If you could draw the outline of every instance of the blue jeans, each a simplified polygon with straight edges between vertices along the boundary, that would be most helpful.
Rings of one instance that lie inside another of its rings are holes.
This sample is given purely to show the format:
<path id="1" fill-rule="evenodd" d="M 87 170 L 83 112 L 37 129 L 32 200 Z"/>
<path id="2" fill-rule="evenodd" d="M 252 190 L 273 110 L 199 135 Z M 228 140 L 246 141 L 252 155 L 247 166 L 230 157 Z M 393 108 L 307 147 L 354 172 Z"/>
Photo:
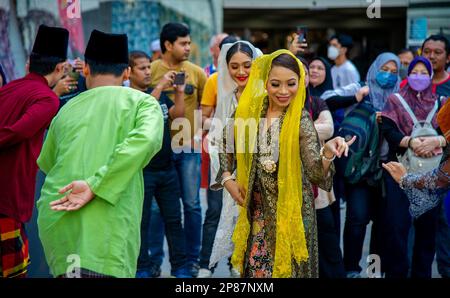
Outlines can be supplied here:
<path id="1" fill-rule="evenodd" d="M 383 170 L 385 184 L 386 186 L 386 199 L 383 220 L 384 235 L 385 235 L 384 243 L 386 247 L 383 251 L 382 266 L 385 272 L 387 278 L 407 278 L 409 270 L 412 278 L 431 278 L 432 274 L 432 264 L 434 259 L 436 239 L 436 229 L 440 206 L 434 208 L 428 211 L 416 219 L 412 219 L 409 210 L 409 201 L 404 192 L 387 172 Z M 415 228 L 412 260 L 410 269 L 408 254 L 408 241 L 409 233 L 413 223 Z"/>
<path id="2" fill-rule="evenodd" d="M 31 263 L 28 268 L 27 277 L 35 278 L 47 278 L 51 277 L 50 270 L 47 264 L 43 248 L 39 237 L 38 230 L 37 221 L 38 211 L 35 203 L 33 209 L 33 214 L 31 219 L 25 226 L 29 243 L 29 252 Z M 39 170 L 36 177 L 35 201 L 39 200 L 41 189 L 45 180 L 45 174 Z"/>
<path id="3" fill-rule="evenodd" d="M 203 225 L 202 241 L 202 245 L 200 253 L 200 263 L 199 261 L 200 268 L 208 269 L 210 257 L 212 252 L 213 245 L 216 233 L 220 218 L 222 206 L 222 200 L 223 190 L 215 191 L 211 190 L 208 186 L 207 193 L 207 200 L 208 208 L 206 212 L 205 219 Z"/>
<path id="4" fill-rule="evenodd" d="M 144 200 L 143 213 L 141 225 L 141 245 L 140 254 L 138 260 L 138 271 L 150 270 L 151 264 L 148 252 L 149 247 L 148 242 L 150 221 L 152 200 L 154 196 L 158 204 L 165 224 L 165 228 L 169 250 L 169 256 L 172 272 L 186 265 L 185 235 L 183 229 L 181 221 L 181 216 L 180 191 L 178 175 L 174 167 L 165 170 L 161 170 L 156 172 L 148 171 L 144 171 L 144 187 L 145 191 Z"/>
<path id="5" fill-rule="evenodd" d="M 197 153 L 188 153 L 182 152 L 180 153 L 174 153 L 174 159 L 175 167 L 177 171 L 181 188 L 181 196 L 183 204 L 184 216 L 184 226 L 186 241 L 186 253 L 188 262 L 194 264 L 198 264 L 200 251 L 201 242 L 202 218 L 200 200 L 201 166 L 201 154 Z"/>
<path id="6" fill-rule="evenodd" d="M 446 216 L 446 208 L 450 207 L 442 203 L 438 220 L 436 239 L 436 258 L 438 270 L 439 274 L 443 277 L 450 278 L 450 230 L 449 223 Z M 445 200 L 450 200 L 450 191 L 449 194 Z"/>
<path id="7" fill-rule="evenodd" d="M 362 269 L 359 264 L 361 260 L 362 256 L 364 241 L 366 233 L 366 228 L 370 221 L 373 221 L 371 233 L 370 249 L 370 253 L 381 254 L 378 247 L 379 231 L 378 232 L 379 221 L 377 215 L 378 205 L 381 200 L 381 192 L 379 187 L 369 186 L 366 182 L 362 182 L 355 184 L 345 184 L 347 206 L 343 240 L 344 244 L 344 260 L 345 270 L 348 272 L 355 271 L 360 273 Z"/>
<path id="8" fill-rule="evenodd" d="M 164 241 L 165 231 L 163 218 L 161 214 L 157 203 L 154 200 L 151 207 L 150 228 L 148 243 L 149 243 L 150 257 L 150 261 L 154 266 L 158 268 L 162 265 L 164 257 Z"/>

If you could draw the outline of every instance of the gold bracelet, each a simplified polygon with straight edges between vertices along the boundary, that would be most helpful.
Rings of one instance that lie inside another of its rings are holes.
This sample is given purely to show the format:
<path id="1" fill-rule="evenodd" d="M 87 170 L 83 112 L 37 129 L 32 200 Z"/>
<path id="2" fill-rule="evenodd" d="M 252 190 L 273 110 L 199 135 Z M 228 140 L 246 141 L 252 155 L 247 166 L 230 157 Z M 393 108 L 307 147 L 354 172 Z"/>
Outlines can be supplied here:
<path id="1" fill-rule="evenodd" d="M 221 184 L 223 187 L 225 183 L 230 180 L 234 180 L 235 179 L 233 175 L 229 175 L 231 176 L 228 176 L 222 179 Z"/>
<path id="2" fill-rule="evenodd" d="M 321 158 L 325 160 L 326 161 L 330 162 L 334 161 L 334 160 L 336 157 L 336 155 L 332 156 L 334 157 L 330 159 L 325 156 L 324 151 L 324 146 L 322 146 L 322 148 L 320 150 L 320 154 Z"/>

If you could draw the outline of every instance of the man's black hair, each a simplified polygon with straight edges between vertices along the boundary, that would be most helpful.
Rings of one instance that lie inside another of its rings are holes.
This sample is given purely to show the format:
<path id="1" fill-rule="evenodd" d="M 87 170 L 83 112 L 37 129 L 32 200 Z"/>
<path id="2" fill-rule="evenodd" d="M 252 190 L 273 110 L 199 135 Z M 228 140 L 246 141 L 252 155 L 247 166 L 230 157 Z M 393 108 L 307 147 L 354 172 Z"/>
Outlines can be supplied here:
<path id="1" fill-rule="evenodd" d="M 29 65 L 29 72 L 36 73 L 42 76 L 45 76 L 53 72 L 58 64 L 64 62 L 66 59 L 59 57 L 41 55 L 33 52 L 30 54 Z"/>
<path id="2" fill-rule="evenodd" d="M 421 48 L 423 53 L 424 46 L 427 42 L 431 40 L 434 41 L 440 41 L 444 43 L 445 47 L 446 54 L 447 56 L 450 55 L 450 43 L 448 39 L 445 36 L 439 34 L 433 35 L 432 35 L 427 38 L 422 44 L 422 46 Z"/>
<path id="3" fill-rule="evenodd" d="M 409 52 L 414 56 L 414 52 L 410 49 L 406 48 L 401 49 L 400 51 L 398 51 L 397 55 L 401 55 Z"/>
<path id="4" fill-rule="evenodd" d="M 146 53 L 142 51 L 131 51 L 129 54 L 129 66 L 131 67 L 133 67 L 137 64 L 134 62 L 138 59 L 143 58 L 149 59 L 147 60 L 151 61 L 151 57 Z"/>
<path id="5" fill-rule="evenodd" d="M 330 41 L 333 39 L 337 39 L 339 43 L 340 43 L 342 47 L 346 47 L 348 50 L 349 52 L 353 45 L 353 40 L 351 36 L 344 34 L 337 34 L 339 35 L 334 35 L 329 39 Z"/>
<path id="6" fill-rule="evenodd" d="M 160 44 L 162 53 L 166 53 L 165 41 L 169 41 L 170 43 L 174 43 L 178 38 L 179 37 L 185 37 L 189 35 L 190 34 L 190 30 L 188 26 L 184 24 L 180 23 L 168 23 L 163 26 L 163 27 L 160 34 Z"/>

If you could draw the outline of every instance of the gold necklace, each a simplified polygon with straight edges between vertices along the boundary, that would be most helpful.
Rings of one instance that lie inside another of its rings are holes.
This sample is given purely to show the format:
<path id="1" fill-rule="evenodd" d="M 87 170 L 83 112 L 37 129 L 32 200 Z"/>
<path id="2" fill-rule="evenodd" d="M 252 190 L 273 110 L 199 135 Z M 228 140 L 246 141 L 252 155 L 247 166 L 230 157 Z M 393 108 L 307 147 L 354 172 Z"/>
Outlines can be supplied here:
<path id="1" fill-rule="evenodd" d="M 259 152 L 259 160 L 264 171 L 268 173 L 274 173 L 277 169 L 276 159 L 279 159 L 275 157 L 276 151 L 278 147 L 280 117 L 269 127 L 270 134 L 265 130 L 264 129 L 265 133 L 260 134 L 260 146 L 261 152 Z M 270 139 L 268 142 L 267 137 L 270 135 Z"/>

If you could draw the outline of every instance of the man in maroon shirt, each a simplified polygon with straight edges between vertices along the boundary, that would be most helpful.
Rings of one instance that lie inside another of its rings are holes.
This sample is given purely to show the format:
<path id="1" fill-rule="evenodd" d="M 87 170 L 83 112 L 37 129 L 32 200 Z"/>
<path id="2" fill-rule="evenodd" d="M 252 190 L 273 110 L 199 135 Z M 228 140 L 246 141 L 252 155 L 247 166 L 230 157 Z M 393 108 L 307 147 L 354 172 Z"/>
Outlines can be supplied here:
<path id="1" fill-rule="evenodd" d="M 69 32 L 65 29 L 40 25 L 33 48 L 30 55 L 29 74 L 23 78 L 11 82 L 0 89 L 0 237 L 0 277 L 25 277 L 29 262 L 28 243 L 23 224 L 31 218 L 34 201 L 35 183 L 37 168 L 36 160 L 40 153 L 45 131 L 58 110 L 60 100 L 50 87 L 56 84 L 63 77 L 66 63 Z"/>

